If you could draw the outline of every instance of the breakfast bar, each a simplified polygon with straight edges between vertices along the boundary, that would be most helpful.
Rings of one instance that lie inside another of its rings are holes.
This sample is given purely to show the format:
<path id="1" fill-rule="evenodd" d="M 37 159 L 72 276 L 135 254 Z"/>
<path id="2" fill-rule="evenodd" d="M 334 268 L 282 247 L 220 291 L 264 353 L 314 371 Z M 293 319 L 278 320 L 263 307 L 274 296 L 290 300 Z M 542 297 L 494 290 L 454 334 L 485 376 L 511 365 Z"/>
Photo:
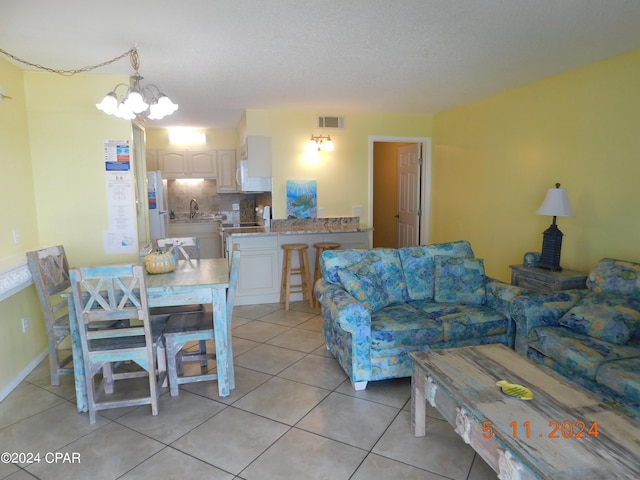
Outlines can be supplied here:
<path id="1" fill-rule="evenodd" d="M 243 227 L 222 228 L 223 244 L 227 254 L 237 244 L 242 252 L 238 287 L 235 299 L 235 305 L 243 305 L 263 303 L 278 303 L 280 299 L 282 252 L 281 245 L 291 243 L 308 244 L 309 265 L 314 268 L 316 251 L 314 244 L 324 242 L 338 242 L 342 248 L 369 248 L 372 229 L 361 224 L 359 217 L 337 217 L 335 218 L 300 219 L 273 220 L 271 226 Z M 297 299 L 297 295 L 302 298 L 301 294 L 294 294 L 292 298 Z M 314 271 L 310 270 L 310 277 L 314 278 Z M 298 267 L 297 262 L 293 267 Z"/>

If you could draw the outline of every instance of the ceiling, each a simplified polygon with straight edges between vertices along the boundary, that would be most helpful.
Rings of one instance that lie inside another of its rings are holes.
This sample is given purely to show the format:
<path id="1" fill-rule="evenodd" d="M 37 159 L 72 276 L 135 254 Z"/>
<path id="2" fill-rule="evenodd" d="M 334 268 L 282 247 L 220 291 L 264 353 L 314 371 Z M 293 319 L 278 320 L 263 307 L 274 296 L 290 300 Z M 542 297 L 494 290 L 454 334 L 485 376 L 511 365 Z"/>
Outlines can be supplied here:
<path id="1" fill-rule="evenodd" d="M 640 0 L 318 0 L 113 0 L 97 3 L 84 0 L 0 0 L 0 48 L 22 59 L 54 69 L 77 69 L 112 59 L 136 46 L 139 53 L 141 74 L 181 106 L 175 114 L 160 121 L 147 122 L 149 127 L 186 126 L 205 128 L 235 128 L 244 109 L 313 110 L 319 114 L 336 115 L 358 112 L 434 113 L 546 77 L 640 48 Z M 133 74 L 130 61 L 126 58 L 92 72 L 98 74 Z M 96 104 L 106 92 L 96 92 Z"/>

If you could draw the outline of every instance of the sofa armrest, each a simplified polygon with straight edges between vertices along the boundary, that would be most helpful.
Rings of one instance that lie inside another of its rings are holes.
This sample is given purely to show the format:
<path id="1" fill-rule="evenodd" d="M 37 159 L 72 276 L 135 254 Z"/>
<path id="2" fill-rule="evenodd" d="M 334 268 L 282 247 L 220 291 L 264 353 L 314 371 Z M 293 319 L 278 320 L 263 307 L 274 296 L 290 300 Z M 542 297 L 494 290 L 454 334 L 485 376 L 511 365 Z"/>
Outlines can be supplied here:
<path id="1" fill-rule="evenodd" d="M 371 316 L 367 309 L 342 287 L 338 285 L 328 282 L 322 278 L 315 283 L 314 291 L 323 309 L 323 316 L 329 313 L 330 318 L 338 324 L 343 330 L 347 331 L 361 339 L 363 336 L 370 338 L 371 334 Z"/>
<path id="2" fill-rule="evenodd" d="M 519 295 L 527 293 L 528 290 L 491 278 L 487 277 L 486 290 L 486 302 L 487 306 L 497 311 L 510 318 L 510 306 L 513 299 Z"/>
<path id="3" fill-rule="evenodd" d="M 541 326 L 557 326 L 561 317 L 589 292 L 588 290 L 579 290 L 575 289 L 549 293 L 526 293 L 515 298 L 511 304 L 511 315 L 515 322 L 516 327 L 515 350 L 525 356 L 528 349 L 528 334 L 531 329 Z"/>

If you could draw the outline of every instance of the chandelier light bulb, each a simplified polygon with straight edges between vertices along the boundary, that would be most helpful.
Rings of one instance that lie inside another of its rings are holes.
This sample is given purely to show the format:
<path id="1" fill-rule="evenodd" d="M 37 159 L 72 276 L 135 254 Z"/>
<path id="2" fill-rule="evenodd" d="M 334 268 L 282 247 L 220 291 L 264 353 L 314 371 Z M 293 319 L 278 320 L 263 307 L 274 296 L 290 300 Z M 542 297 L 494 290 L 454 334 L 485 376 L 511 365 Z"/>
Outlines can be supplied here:
<path id="1" fill-rule="evenodd" d="M 165 94 L 160 94 L 157 103 L 161 108 L 165 115 L 169 115 L 173 113 L 178 109 L 179 105 L 173 103 Z"/>
<path id="2" fill-rule="evenodd" d="M 124 103 L 131 111 L 137 114 L 144 112 L 148 107 L 149 109 L 149 104 L 145 102 L 145 100 L 141 93 L 133 89 L 127 96 Z"/>
<path id="3" fill-rule="evenodd" d="M 106 95 L 100 103 L 95 105 L 97 108 L 107 114 L 114 115 L 118 108 L 118 101 L 115 92 L 111 92 Z"/>

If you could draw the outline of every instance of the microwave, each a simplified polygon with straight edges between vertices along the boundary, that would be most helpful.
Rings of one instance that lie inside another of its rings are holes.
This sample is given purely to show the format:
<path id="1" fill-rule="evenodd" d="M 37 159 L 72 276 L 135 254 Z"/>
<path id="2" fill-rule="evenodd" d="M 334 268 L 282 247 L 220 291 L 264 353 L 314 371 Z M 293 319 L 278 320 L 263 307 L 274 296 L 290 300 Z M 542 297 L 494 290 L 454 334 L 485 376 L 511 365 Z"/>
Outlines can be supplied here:
<path id="1" fill-rule="evenodd" d="M 241 160 L 237 169 L 236 176 L 236 180 L 239 186 L 239 190 L 242 192 L 272 192 L 272 181 L 271 177 L 250 177 L 248 174 L 248 160 Z"/>

